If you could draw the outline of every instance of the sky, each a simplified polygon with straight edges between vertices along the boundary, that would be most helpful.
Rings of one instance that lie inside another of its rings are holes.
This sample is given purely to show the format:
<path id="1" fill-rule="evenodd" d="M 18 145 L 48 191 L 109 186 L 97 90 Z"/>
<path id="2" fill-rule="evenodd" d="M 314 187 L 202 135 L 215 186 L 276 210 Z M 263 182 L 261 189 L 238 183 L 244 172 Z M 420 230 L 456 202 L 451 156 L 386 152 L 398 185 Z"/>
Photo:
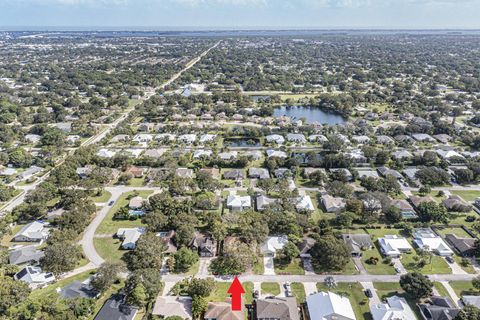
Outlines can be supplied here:
<path id="1" fill-rule="evenodd" d="M 453 28 L 480 29 L 480 0 L 0 0 L 0 27 L 12 27 L 20 29 L 27 27 L 45 28 L 52 27 L 143 27 L 153 29 L 191 29 L 200 28 L 239 29 L 248 27 L 269 28 L 383 28 L 391 29 L 400 28 Z"/>

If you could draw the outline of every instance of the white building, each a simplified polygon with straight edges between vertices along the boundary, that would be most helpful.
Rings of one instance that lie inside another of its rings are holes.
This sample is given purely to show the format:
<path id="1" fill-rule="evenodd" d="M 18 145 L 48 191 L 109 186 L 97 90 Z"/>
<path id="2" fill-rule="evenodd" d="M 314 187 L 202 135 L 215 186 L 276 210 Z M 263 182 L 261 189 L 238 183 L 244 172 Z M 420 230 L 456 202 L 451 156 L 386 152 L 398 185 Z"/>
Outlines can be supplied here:
<path id="1" fill-rule="evenodd" d="M 378 239 L 379 244 L 381 248 L 382 253 L 387 256 L 396 257 L 400 257 L 402 253 L 411 251 L 413 249 L 409 242 L 405 238 L 394 235 L 386 235 L 383 237 Z"/>
<path id="2" fill-rule="evenodd" d="M 205 134 L 201 136 L 199 140 L 201 142 L 199 143 L 204 143 L 214 141 L 216 137 L 216 135 L 212 134 Z"/>
<path id="3" fill-rule="evenodd" d="M 276 134 L 272 134 L 274 135 L 268 135 L 265 137 L 266 141 L 270 143 L 283 144 L 285 141 L 284 137 L 280 135 Z"/>
<path id="4" fill-rule="evenodd" d="M 351 303 L 347 297 L 343 297 L 339 295 L 332 292 L 319 292 L 311 295 L 306 298 L 306 302 L 309 316 L 310 319 L 315 320 L 356 320 L 356 319 Z"/>
<path id="5" fill-rule="evenodd" d="M 452 256 L 454 252 L 450 248 L 443 239 L 435 234 L 431 229 L 427 228 L 422 228 L 416 230 L 413 236 L 415 245 L 419 248 L 425 250 L 436 253 L 441 256 Z"/>
<path id="6" fill-rule="evenodd" d="M 133 137 L 132 141 L 140 143 L 145 142 L 151 142 L 153 139 L 153 135 L 149 134 L 138 134 Z"/>
<path id="7" fill-rule="evenodd" d="M 229 209 L 230 210 L 235 212 L 242 211 L 251 207 L 251 200 L 250 196 L 228 195 L 226 205 Z"/>
<path id="8" fill-rule="evenodd" d="M 48 238 L 49 230 L 44 223 L 35 221 L 26 225 L 13 237 L 12 241 L 17 242 L 39 242 L 44 240 Z"/>
<path id="9" fill-rule="evenodd" d="M 14 275 L 14 279 L 20 281 L 27 282 L 30 288 L 37 288 L 42 287 L 50 283 L 55 281 L 55 277 L 52 273 L 48 272 L 43 272 L 41 268 L 37 267 L 27 266 Z"/>
<path id="10" fill-rule="evenodd" d="M 297 212 L 298 211 L 313 211 L 316 209 L 315 208 L 311 199 L 309 195 L 303 195 L 296 199 L 296 204 L 295 204 Z"/>
<path id="11" fill-rule="evenodd" d="M 121 247 L 124 249 L 131 250 L 135 249 L 136 245 L 136 243 L 140 237 L 142 235 L 146 232 L 145 228 L 139 227 L 135 228 L 122 228 L 118 229 L 116 235 L 118 238 L 123 240 Z"/>
<path id="12" fill-rule="evenodd" d="M 100 149 L 96 154 L 97 156 L 105 158 L 111 158 L 115 156 L 116 153 L 117 152 L 106 149 Z"/>
<path id="13" fill-rule="evenodd" d="M 283 249 L 283 247 L 287 244 L 288 240 L 287 236 L 270 236 L 272 237 L 268 237 L 266 241 L 261 245 L 261 253 L 265 256 L 271 257 L 275 257 L 277 251 Z"/>
<path id="14" fill-rule="evenodd" d="M 417 319 L 414 313 L 404 298 L 396 296 L 391 296 L 393 297 L 386 298 L 386 303 L 379 304 L 371 306 L 370 310 L 373 318 L 373 320 L 406 320 Z"/>
<path id="15" fill-rule="evenodd" d="M 183 134 L 185 135 L 181 135 L 178 137 L 178 141 L 183 142 L 187 144 L 193 144 L 196 140 L 196 134 Z"/>
<path id="16" fill-rule="evenodd" d="M 212 151 L 210 150 L 209 150 L 198 149 L 194 151 L 193 156 L 194 159 L 207 158 L 208 158 L 212 155 Z"/>

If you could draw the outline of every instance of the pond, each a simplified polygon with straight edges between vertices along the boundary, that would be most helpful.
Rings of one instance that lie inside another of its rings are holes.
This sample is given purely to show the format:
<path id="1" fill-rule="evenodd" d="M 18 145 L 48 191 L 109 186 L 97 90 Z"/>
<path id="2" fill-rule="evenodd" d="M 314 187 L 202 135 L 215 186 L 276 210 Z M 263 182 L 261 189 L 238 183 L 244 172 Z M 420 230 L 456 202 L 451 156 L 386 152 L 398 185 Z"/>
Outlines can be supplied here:
<path id="1" fill-rule="evenodd" d="M 321 124 L 327 124 L 332 125 L 341 124 L 347 121 L 345 118 L 339 114 L 324 111 L 318 108 L 302 106 L 283 106 L 274 109 L 274 117 L 279 117 L 286 116 L 292 119 L 297 120 L 305 118 L 307 123 L 313 123 L 317 122 Z"/>
<path id="2" fill-rule="evenodd" d="M 228 138 L 224 139 L 224 146 L 229 147 L 257 147 L 261 146 L 259 139 L 255 138 Z"/>

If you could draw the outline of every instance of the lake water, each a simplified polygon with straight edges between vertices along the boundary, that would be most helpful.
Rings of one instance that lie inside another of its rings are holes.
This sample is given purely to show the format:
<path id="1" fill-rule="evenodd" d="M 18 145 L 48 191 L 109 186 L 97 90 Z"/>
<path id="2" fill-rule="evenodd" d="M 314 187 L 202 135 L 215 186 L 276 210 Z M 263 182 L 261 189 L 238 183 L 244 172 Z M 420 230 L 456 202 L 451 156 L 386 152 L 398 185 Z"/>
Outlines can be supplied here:
<path id="1" fill-rule="evenodd" d="M 274 116 L 279 117 L 286 116 L 292 119 L 298 120 L 302 118 L 306 119 L 307 123 L 312 123 L 317 122 L 321 124 L 327 124 L 332 125 L 345 123 L 346 119 L 341 116 L 341 115 L 324 111 L 318 108 L 309 107 L 301 106 L 282 106 L 274 110 Z"/>

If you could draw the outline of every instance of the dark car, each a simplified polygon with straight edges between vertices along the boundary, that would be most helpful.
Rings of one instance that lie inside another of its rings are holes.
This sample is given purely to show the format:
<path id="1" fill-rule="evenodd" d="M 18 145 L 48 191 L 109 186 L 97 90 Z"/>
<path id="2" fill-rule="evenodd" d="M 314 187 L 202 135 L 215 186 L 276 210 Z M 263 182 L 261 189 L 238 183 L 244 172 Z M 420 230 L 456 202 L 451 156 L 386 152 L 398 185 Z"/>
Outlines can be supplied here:
<path id="1" fill-rule="evenodd" d="M 454 259 L 450 256 L 448 256 L 445 258 L 447 262 L 451 264 L 454 263 Z"/>
<path id="2" fill-rule="evenodd" d="M 369 298 L 372 298 L 373 296 L 373 295 L 370 289 L 366 289 L 365 291 L 365 295 Z"/>
<path id="3" fill-rule="evenodd" d="M 108 206 L 112 206 L 114 203 L 113 199 L 112 202 L 111 200 L 108 204 Z"/>

